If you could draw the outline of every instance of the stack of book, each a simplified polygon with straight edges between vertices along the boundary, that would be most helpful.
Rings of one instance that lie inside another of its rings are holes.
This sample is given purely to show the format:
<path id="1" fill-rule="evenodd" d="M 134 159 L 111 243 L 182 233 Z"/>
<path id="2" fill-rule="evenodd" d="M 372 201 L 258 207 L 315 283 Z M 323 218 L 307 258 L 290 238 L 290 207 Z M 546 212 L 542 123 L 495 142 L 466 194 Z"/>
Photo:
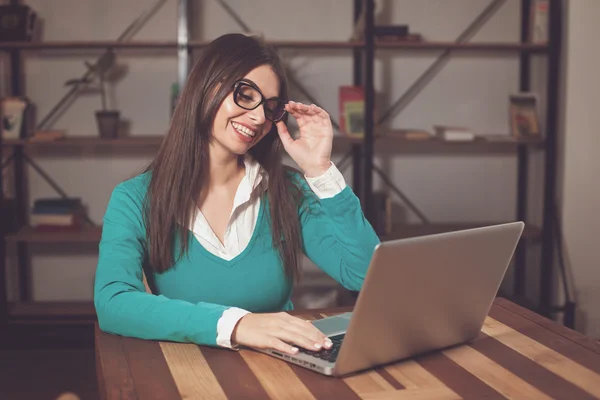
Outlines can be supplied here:
<path id="1" fill-rule="evenodd" d="M 81 200 L 78 198 L 42 198 L 35 200 L 30 219 L 30 223 L 33 228 L 39 231 L 51 231 L 76 230 L 81 229 L 82 223 L 82 211 Z"/>

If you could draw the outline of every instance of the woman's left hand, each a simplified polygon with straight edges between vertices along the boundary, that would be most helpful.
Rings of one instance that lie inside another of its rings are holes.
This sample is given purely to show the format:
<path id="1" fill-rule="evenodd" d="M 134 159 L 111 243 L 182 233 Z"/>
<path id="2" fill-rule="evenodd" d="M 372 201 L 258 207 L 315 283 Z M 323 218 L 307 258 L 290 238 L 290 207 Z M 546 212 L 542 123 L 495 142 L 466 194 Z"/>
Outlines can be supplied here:
<path id="1" fill-rule="evenodd" d="M 331 121 L 329 115 L 322 109 L 314 104 L 310 106 L 290 101 L 286 106 L 286 111 L 297 120 L 300 136 L 294 140 L 289 133 L 284 122 L 280 121 L 276 124 L 278 132 L 283 144 L 284 148 L 290 156 L 298 165 L 303 172 L 308 177 L 313 177 L 321 175 L 327 171 L 331 165 L 331 156 L 333 136 L 333 131 Z"/>

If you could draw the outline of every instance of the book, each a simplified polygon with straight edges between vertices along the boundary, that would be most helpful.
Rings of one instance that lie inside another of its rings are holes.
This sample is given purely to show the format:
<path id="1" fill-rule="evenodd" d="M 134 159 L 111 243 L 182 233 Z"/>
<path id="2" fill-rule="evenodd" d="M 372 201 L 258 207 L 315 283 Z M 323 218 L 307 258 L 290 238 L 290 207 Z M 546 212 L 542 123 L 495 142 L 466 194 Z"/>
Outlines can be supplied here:
<path id="1" fill-rule="evenodd" d="M 509 95 L 509 118 L 511 134 L 515 137 L 540 137 L 540 132 L 537 108 L 537 99 L 535 94 L 526 92 L 520 93 Z"/>
<path id="2" fill-rule="evenodd" d="M 339 91 L 339 102 L 340 124 L 340 129 L 341 133 L 349 137 L 360 138 L 364 137 L 364 115 L 365 101 L 364 88 L 361 86 L 340 86 Z"/>

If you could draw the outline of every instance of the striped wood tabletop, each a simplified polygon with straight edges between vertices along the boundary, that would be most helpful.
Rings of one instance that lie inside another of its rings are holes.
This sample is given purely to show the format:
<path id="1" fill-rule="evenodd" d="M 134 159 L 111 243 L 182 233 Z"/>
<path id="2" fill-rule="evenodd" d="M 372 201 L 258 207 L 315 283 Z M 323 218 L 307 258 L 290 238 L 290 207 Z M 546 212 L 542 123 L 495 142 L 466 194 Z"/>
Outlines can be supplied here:
<path id="1" fill-rule="evenodd" d="M 600 344 L 576 332 L 499 297 L 492 308 L 479 337 L 471 343 L 350 376 L 342 379 L 327 377 L 251 350 L 234 351 L 188 344 L 138 340 L 102 333 L 96 325 L 96 363 L 101 397 L 108 399 L 290 399 L 503 399 L 600 399 Z M 318 318 L 350 310 L 346 308 L 321 310 L 305 310 L 294 313 L 309 318 Z"/>

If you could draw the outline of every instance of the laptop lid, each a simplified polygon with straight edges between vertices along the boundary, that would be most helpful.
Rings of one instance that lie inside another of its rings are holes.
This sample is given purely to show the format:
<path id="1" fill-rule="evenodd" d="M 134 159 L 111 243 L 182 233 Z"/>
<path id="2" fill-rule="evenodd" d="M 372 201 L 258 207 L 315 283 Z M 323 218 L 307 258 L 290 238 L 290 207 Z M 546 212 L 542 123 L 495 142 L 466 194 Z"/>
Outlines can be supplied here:
<path id="1" fill-rule="evenodd" d="M 454 345 L 475 338 L 479 333 L 509 265 L 524 227 L 522 221 L 407 239 L 383 242 L 376 248 L 355 307 L 334 371 L 335 375 L 342 375 Z"/>

